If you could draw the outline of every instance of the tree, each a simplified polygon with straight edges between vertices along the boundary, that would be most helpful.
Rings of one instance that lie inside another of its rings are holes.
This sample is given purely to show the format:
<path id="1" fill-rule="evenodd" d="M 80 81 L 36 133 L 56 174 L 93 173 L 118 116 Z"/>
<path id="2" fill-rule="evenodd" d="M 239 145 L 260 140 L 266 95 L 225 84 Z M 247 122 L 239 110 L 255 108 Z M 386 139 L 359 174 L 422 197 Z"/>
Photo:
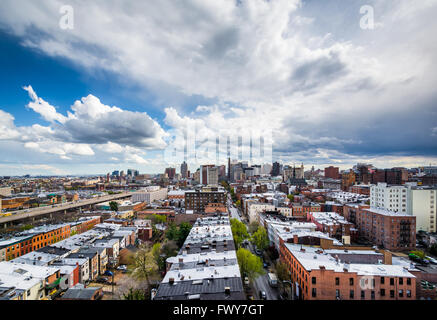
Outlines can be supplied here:
<path id="1" fill-rule="evenodd" d="M 177 240 L 178 233 L 178 229 L 174 223 L 170 224 L 168 228 L 166 233 L 166 237 L 170 240 Z"/>
<path id="2" fill-rule="evenodd" d="M 166 240 L 162 246 L 162 253 L 167 257 L 169 257 L 176 256 L 178 252 L 178 247 L 175 241 L 170 240 Z"/>
<path id="3" fill-rule="evenodd" d="M 112 211 L 117 212 L 118 210 L 118 203 L 114 201 L 111 201 L 109 204 Z"/>
<path id="4" fill-rule="evenodd" d="M 260 224 L 256 221 L 252 221 L 254 222 L 250 223 L 249 228 L 249 232 L 252 234 L 256 232 L 260 226 Z"/>
<path id="5" fill-rule="evenodd" d="M 157 224 L 165 224 L 167 221 L 167 216 L 163 215 L 159 215 L 155 214 L 154 216 L 153 214 L 153 219 L 156 225 Z"/>
<path id="6" fill-rule="evenodd" d="M 269 245 L 269 239 L 267 235 L 266 229 L 264 227 L 260 226 L 255 233 L 253 233 L 251 240 L 256 246 L 259 250 L 265 250 Z"/>
<path id="7" fill-rule="evenodd" d="M 285 280 L 290 280 L 289 272 L 287 266 L 284 262 L 278 262 L 275 267 L 277 276 L 278 278 L 281 282 Z"/>
<path id="8" fill-rule="evenodd" d="M 249 237 L 245 224 L 238 220 L 234 218 L 230 220 L 231 228 L 234 240 L 235 243 L 237 247 L 239 247 L 243 241 Z"/>
<path id="9" fill-rule="evenodd" d="M 422 251 L 418 250 L 414 251 L 411 251 L 411 253 L 417 256 L 422 259 L 425 259 L 426 258 L 426 254 Z"/>
<path id="10" fill-rule="evenodd" d="M 128 293 L 123 294 L 123 299 L 126 300 L 147 300 L 145 292 L 141 290 L 137 289 L 130 288 Z"/>
<path id="11" fill-rule="evenodd" d="M 238 200 L 235 202 L 235 206 L 238 207 L 242 206 L 241 205 L 241 201 L 239 200 Z"/>
<path id="12" fill-rule="evenodd" d="M 253 254 L 248 250 L 243 248 L 239 248 L 237 252 L 237 258 L 242 276 L 246 276 L 250 278 L 250 279 L 254 279 L 261 275 L 265 274 L 263 267 L 262 259 Z"/>
<path id="13" fill-rule="evenodd" d="M 430 252 L 432 255 L 437 256 L 437 244 L 432 244 L 430 248 Z"/>
<path id="14" fill-rule="evenodd" d="M 294 201 L 294 196 L 295 195 L 291 194 L 287 196 L 291 203 L 292 202 Z"/>
<path id="15" fill-rule="evenodd" d="M 179 229 L 177 237 L 177 243 L 179 247 L 181 247 L 185 241 L 190 232 L 192 227 L 190 223 L 184 222 L 179 227 Z"/>
<path id="16" fill-rule="evenodd" d="M 134 268 L 132 275 L 139 280 L 146 280 L 148 285 L 150 285 L 150 276 L 156 273 L 158 269 L 158 267 L 154 257 L 153 252 L 149 244 L 142 244 L 139 249 L 136 253 L 133 260 Z"/>

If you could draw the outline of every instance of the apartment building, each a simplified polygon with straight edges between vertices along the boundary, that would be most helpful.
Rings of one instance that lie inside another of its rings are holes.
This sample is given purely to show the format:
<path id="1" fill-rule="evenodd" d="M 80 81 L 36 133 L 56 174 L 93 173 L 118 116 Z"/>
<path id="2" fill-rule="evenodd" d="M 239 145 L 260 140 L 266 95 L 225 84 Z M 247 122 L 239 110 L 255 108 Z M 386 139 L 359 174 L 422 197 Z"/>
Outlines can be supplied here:
<path id="1" fill-rule="evenodd" d="M 317 231 L 320 231 L 326 233 L 331 237 L 341 241 L 345 244 L 350 244 L 352 240 L 356 240 L 358 232 L 354 225 L 346 220 L 343 216 L 335 212 L 311 212 L 307 214 L 307 220 L 313 223 L 317 226 Z"/>
<path id="2" fill-rule="evenodd" d="M 390 250 L 410 250 L 416 248 L 416 217 L 406 214 L 383 209 L 371 208 L 368 206 L 353 204 L 348 204 L 344 206 L 344 217 L 355 225 L 358 230 L 358 236 L 366 239 L 374 244 Z"/>
<path id="3" fill-rule="evenodd" d="M 370 205 L 371 207 L 384 209 L 396 212 L 400 212 L 406 214 L 411 214 L 411 185 L 408 184 L 404 185 L 389 185 L 386 183 L 379 183 L 371 187 L 370 196 Z"/>
<path id="4" fill-rule="evenodd" d="M 7 291 L 12 292 L 17 289 L 22 301 L 23 300 L 43 300 L 49 295 L 50 285 L 56 282 L 60 279 L 60 269 L 55 267 L 36 266 L 12 262 L 8 261 L 8 262 L 0 262 L 0 291 Z"/>
<path id="5" fill-rule="evenodd" d="M 205 210 L 205 206 L 211 203 L 221 203 L 225 206 L 227 200 L 225 191 L 218 190 L 216 191 L 205 191 L 185 192 L 185 206 L 186 210 L 193 210 L 194 213 L 202 212 Z"/>
<path id="6" fill-rule="evenodd" d="M 436 211 L 437 213 L 437 187 L 418 187 L 411 189 L 411 196 L 412 200 L 411 209 L 412 213 L 416 218 L 416 231 L 422 230 L 428 232 L 436 232 L 437 230 Z"/>
<path id="7" fill-rule="evenodd" d="M 287 266 L 293 286 L 293 293 L 298 299 L 307 300 L 416 300 L 416 278 L 408 267 L 401 265 L 392 265 L 387 254 L 369 250 L 350 250 L 328 249 L 324 250 L 319 248 L 286 243 L 282 243 L 280 253 L 280 258 Z"/>
<path id="8" fill-rule="evenodd" d="M 230 224 L 228 214 L 224 214 L 213 217 L 199 218 L 194 225 L 178 255 L 167 259 L 167 272 L 156 293 L 154 300 L 244 300 L 245 297 Z"/>
<path id="9" fill-rule="evenodd" d="M 371 207 L 384 209 L 396 212 L 400 212 L 406 214 L 411 215 L 416 217 L 416 232 L 421 230 L 429 232 L 436 232 L 437 227 L 436 222 L 436 210 L 437 188 L 433 187 L 419 186 L 415 183 L 404 183 L 406 184 L 401 186 L 395 185 L 389 185 L 385 183 L 378 183 L 378 185 L 371 188 L 371 199 L 370 203 Z"/>
<path id="10" fill-rule="evenodd" d="M 161 188 L 158 186 L 154 186 L 152 187 L 148 187 L 144 190 L 133 193 L 131 198 L 131 202 L 135 203 L 140 202 L 145 202 L 149 204 L 153 203 L 154 201 L 163 200 L 167 199 L 167 188 Z"/>

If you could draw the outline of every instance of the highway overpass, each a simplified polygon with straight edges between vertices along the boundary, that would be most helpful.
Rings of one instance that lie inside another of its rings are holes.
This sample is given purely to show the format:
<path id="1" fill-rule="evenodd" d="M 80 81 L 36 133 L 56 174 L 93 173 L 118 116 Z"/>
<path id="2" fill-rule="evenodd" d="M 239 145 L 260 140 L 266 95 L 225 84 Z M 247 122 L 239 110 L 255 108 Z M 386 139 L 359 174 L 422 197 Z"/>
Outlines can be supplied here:
<path id="1" fill-rule="evenodd" d="M 75 202 L 71 202 L 59 204 L 52 206 L 34 208 L 32 209 L 9 212 L 6 214 L 12 214 L 9 216 L 0 216 L 0 226 L 6 227 L 10 224 L 16 221 L 35 218 L 39 216 L 61 212 L 65 212 L 68 210 L 75 209 L 83 207 L 95 205 L 96 204 L 114 200 L 123 199 L 131 196 L 133 194 L 130 192 L 125 192 L 117 194 L 97 197 L 90 199 L 83 200 Z"/>

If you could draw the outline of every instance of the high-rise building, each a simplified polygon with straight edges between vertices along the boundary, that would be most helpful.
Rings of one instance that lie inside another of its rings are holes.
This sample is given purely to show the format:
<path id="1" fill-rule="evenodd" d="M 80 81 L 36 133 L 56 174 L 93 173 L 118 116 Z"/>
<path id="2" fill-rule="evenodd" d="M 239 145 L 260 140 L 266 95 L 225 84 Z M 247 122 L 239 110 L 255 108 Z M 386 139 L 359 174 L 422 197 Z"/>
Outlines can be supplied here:
<path id="1" fill-rule="evenodd" d="M 202 165 L 200 168 L 200 183 L 204 185 L 216 185 L 218 184 L 219 174 L 219 168 L 213 165 Z"/>
<path id="2" fill-rule="evenodd" d="M 166 168 L 165 170 L 165 174 L 167 174 L 168 178 L 172 180 L 173 178 L 174 180 L 176 173 L 176 169 L 174 168 L 169 167 L 171 168 Z"/>
<path id="3" fill-rule="evenodd" d="M 127 171 L 127 175 L 133 177 L 135 177 L 139 175 L 139 171 L 134 169 L 128 169 Z"/>
<path id="4" fill-rule="evenodd" d="M 181 165 L 181 175 L 183 179 L 188 178 L 188 166 L 186 162 L 184 161 Z"/>
<path id="5" fill-rule="evenodd" d="M 338 167 L 331 166 L 324 169 L 325 174 L 325 178 L 338 179 L 340 178 L 339 171 L 339 167 Z"/>
<path id="6" fill-rule="evenodd" d="M 272 176 L 279 176 L 280 174 L 280 164 L 278 162 L 274 162 L 272 166 L 271 175 Z"/>

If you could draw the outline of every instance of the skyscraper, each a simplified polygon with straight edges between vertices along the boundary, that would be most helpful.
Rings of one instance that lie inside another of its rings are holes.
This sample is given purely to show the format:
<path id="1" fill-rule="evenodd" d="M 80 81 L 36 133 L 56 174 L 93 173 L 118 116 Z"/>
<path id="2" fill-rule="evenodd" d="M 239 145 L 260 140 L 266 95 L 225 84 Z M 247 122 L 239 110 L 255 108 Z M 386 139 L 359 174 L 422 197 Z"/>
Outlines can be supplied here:
<path id="1" fill-rule="evenodd" d="M 186 162 L 184 161 L 181 165 L 181 175 L 183 179 L 187 178 L 188 176 L 188 167 Z"/>

